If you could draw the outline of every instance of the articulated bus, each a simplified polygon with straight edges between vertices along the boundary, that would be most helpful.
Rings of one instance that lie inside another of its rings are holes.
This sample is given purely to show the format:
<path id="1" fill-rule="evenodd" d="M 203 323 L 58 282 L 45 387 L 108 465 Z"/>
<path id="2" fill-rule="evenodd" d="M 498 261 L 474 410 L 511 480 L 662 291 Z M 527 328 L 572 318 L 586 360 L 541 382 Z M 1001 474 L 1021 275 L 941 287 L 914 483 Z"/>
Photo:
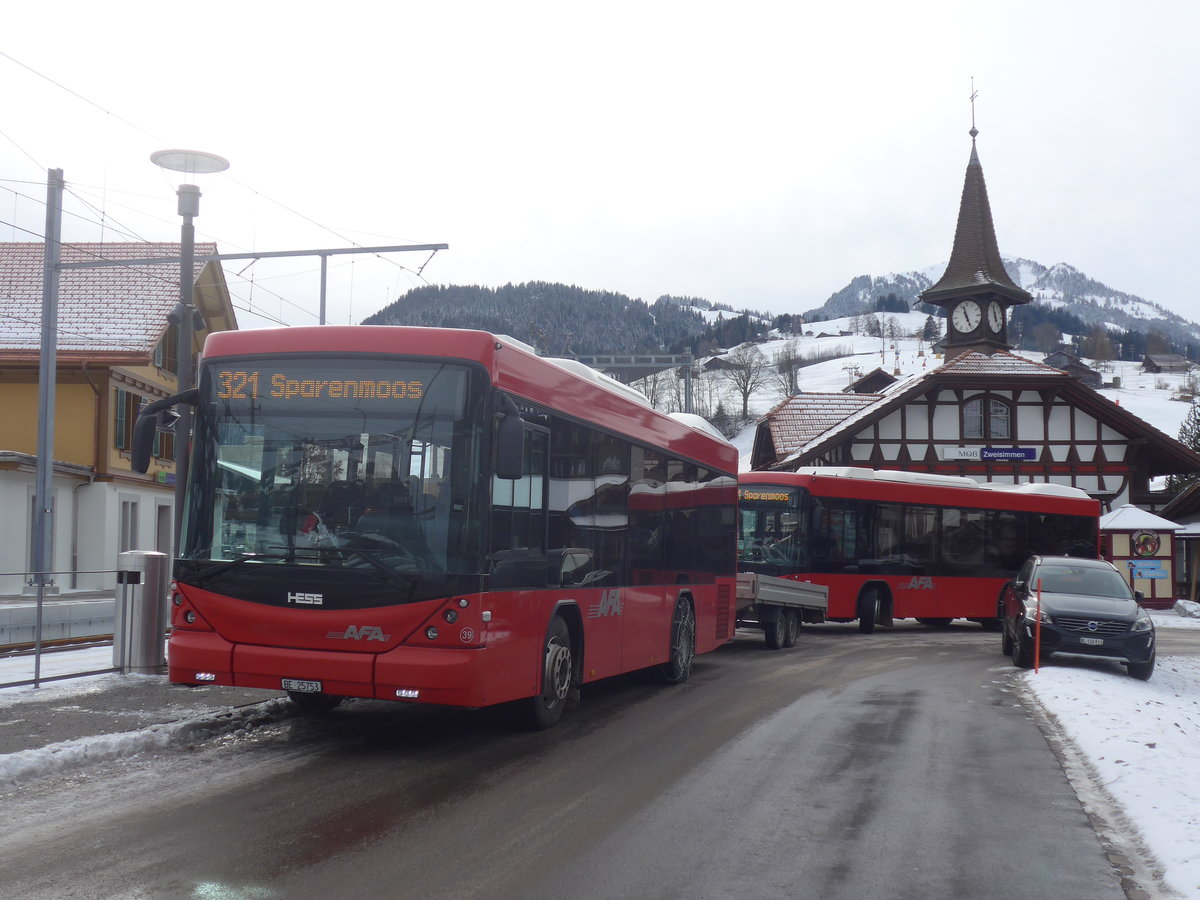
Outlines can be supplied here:
<path id="1" fill-rule="evenodd" d="M 735 628 L 737 451 L 699 418 L 658 414 L 638 392 L 571 360 L 544 360 L 516 340 L 479 331 L 405 327 L 323 327 L 216 333 L 207 337 L 194 391 L 150 403 L 139 416 L 134 465 L 145 472 L 153 435 L 167 409 L 180 402 L 195 406 L 193 440 L 180 549 L 175 560 L 168 675 L 173 683 L 230 685 L 285 691 L 302 708 L 329 708 L 347 696 L 475 708 L 517 701 L 534 727 L 552 726 L 583 684 L 633 670 L 653 668 L 670 684 L 687 680 L 695 654 L 711 651 L 733 637 Z"/>
<path id="2" fill-rule="evenodd" d="M 913 618 L 929 624 L 945 625 L 957 617 L 975 620 L 994 631 L 1003 615 L 1002 590 L 1032 553 L 1098 557 L 1100 503 L 1078 489 L 1046 483 L 1000 484 L 962 477 L 849 467 L 813 467 L 791 472 L 743 472 L 739 477 L 739 570 L 812 581 L 828 587 L 828 617 L 836 621 L 858 621 L 860 631 L 867 634 L 897 618 Z"/>

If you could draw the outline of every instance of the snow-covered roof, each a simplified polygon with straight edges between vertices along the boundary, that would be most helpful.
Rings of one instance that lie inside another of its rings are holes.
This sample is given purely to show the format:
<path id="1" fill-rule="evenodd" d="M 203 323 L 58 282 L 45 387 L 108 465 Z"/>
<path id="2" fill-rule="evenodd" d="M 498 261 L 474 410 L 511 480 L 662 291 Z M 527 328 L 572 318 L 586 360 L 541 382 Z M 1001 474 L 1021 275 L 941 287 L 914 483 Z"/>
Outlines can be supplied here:
<path id="1" fill-rule="evenodd" d="M 179 298 L 179 264 L 162 264 L 63 269 L 59 278 L 57 345 L 59 353 L 142 354 L 151 351 L 167 327 L 167 315 Z M 43 287 L 43 243 L 0 243 L 0 356 L 26 356 L 40 349 Z M 126 260 L 180 257 L 179 243 L 80 243 L 62 245 L 61 263 L 75 263 L 104 260 Z M 196 256 L 216 255 L 215 243 L 197 243 Z M 206 264 L 198 261 L 194 270 L 198 277 Z"/>
<path id="2" fill-rule="evenodd" d="M 1126 504 L 1111 512 L 1101 517 L 1099 523 L 1101 530 L 1115 530 L 1130 531 L 1142 529 L 1158 531 L 1176 531 L 1181 528 L 1178 524 L 1130 504 Z"/>

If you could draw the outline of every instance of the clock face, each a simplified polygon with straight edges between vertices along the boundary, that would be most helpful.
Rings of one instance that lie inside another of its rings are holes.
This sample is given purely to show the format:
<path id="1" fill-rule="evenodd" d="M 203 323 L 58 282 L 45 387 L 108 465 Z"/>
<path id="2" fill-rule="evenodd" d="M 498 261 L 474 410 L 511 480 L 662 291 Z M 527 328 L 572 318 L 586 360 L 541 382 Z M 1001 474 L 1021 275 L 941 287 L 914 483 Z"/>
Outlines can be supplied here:
<path id="1" fill-rule="evenodd" d="M 988 322 L 992 331 L 997 333 L 1001 331 L 1005 320 L 1004 311 L 1000 304 L 996 301 L 991 301 L 988 307 Z"/>
<path id="2" fill-rule="evenodd" d="M 967 333 L 974 331 L 980 324 L 982 317 L 982 311 L 977 302 L 971 300 L 967 300 L 958 304 L 955 308 L 952 315 L 952 323 L 959 332 Z"/>

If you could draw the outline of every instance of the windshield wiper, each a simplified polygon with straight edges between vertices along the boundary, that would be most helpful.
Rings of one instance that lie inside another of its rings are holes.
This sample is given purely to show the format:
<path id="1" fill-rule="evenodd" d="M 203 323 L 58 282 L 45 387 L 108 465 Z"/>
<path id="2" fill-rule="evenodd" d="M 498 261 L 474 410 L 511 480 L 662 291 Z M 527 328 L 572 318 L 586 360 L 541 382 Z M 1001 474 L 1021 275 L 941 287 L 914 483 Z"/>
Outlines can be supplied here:
<path id="1" fill-rule="evenodd" d="M 407 594 L 403 602 L 409 602 L 421 582 L 419 578 L 400 571 L 371 555 L 385 551 L 374 548 L 359 548 L 342 546 L 335 549 L 337 553 L 356 556 L 368 564 L 387 583 L 401 590 L 407 590 Z"/>
<path id="2" fill-rule="evenodd" d="M 238 558 L 223 562 L 204 571 L 198 573 L 196 577 L 196 587 L 203 587 L 205 581 L 243 564 L 248 561 L 257 558 L 261 558 L 264 554 L 250 553 L 242 553 Z"/>

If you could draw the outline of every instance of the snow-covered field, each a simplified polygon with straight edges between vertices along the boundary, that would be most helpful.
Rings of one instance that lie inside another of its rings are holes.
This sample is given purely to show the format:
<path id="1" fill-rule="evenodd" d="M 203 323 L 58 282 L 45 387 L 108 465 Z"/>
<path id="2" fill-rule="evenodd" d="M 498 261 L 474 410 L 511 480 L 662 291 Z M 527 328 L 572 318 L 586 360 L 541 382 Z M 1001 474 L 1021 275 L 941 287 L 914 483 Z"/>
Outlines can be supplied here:
<path id="1" fill-rule="evenodd" d="M 853 324 L 852 318 L 839 318 L 806 326 L 815 336 L 779 339 L 756 345 L 769 361 L 794 339 L 796 354 L 812 359 L 826 353 L 848 351 L 850 355 L 806 366 L 800 370 L 800 389 L 807 392 L 839 392 L 852 381 L 878 368 L 902 378 L 922 374 L 942 364 L 943 360 L 931 354 L 928 342 L 911 337 L 901 337 L 894 341 L 860 334 L 839 335 Z M 1119 378 L 1120 388 L 1103 388 L 1099 392 L 1169 436 L 1176 437 L 1190 405 L 1175 398 L 1188 379 L 1186 375 L 1158 375 L 1141 373 L 1140 362 L 1114 361 L 1103 365 L 1101 373 L 1106 384 Z M 760 417 L 781 401 L 783 395 L 769 386 L 751 395 L 749 408 L 752 417 Z M 912 334 L 923 326 L 926 316 L 921 313 L 879 313 L 885 322 L 893 318 L 897 320 L 897 332 Z M 751 424 L 733 439 L 741 454 L 741 469 L 748 470 L 755 428 Z M 726 409 L 739 410 L 741 401 L 716 385 L 714 378 L 713 392 L 722 393 Z M 1036 362 L 1043 362 L 1045 354 L 1031 351 L 1018 351 L 1021 356 Z M 1099 369 L 1101 365 L 1085 359 L 1085 363 Z M 829 333 L 829 337 L 816 337 L 823 332 Z"/>
<path id="2" fill-rule="evenodd" d="M 1148 683 L 1131 679 L 1116 669 L 1054 664 L 1043 666 L 1037 674 L 1013 671 L 1013 687 L 1027 705 L 1041 710 L 1080 754 L 1112 799 L 1120 805 L 1131 830 L 1128 841 L 1144 844 L 1161 865 L 1164 880 L 1183 897 L 1200 899 L 1200 778 L 1195 777 L 1197 743 L 1200 739 L 1200 657 L 1161 656 L 1154 676 Z M 71 769 L 88 763 L 153 751 L 206 734 L 232 734 L 240 727 L 287 714 L 285 700 L 273 700 L 256 708 L 245 708 L 217 724 L 208 716 L 117 734 L 77 740 L 0 757 L 0 783 L 12 783 Z M 0 718 L 18 720 L 20 704 L 29 700 L 64 699 L 99 691 L 123 682 L 122 675 L 100 675 L 51 683 L 35 690 L 31 687 L 0 689 Z M 110 648 L 50 654 L 44 662 L 43 675 L 99 669 L 111 664 Z M 0 661 L 0 683 L 32 678 L 32 659 L 25 657 Z M 1188 619 L 1169 612 L 1154 612 L 1156 628 L 1200 628 L 1200 619 Z"/>

